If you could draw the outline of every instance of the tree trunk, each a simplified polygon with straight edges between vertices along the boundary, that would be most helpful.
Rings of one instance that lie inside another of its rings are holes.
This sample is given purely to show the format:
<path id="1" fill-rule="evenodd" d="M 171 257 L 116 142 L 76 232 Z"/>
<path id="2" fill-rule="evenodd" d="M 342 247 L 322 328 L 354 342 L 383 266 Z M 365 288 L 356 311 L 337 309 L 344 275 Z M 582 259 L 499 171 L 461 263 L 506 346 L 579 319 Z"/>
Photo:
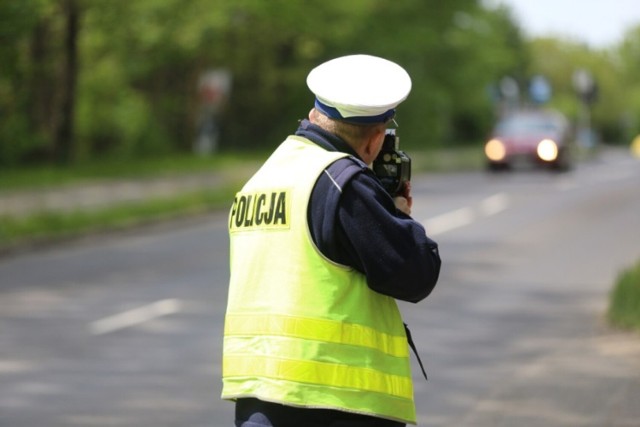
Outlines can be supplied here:
<path id="1" fill-rule="evenodd" d="M 55 141 L 55 154 L 57 162 L 64 164 L 69 163 L 72 159 L 75 151 L 74 128 L 75 93 L 78 67 L 77 60 L 77 41 L 79 30 L 79 11 L 77 0 L 63 0 L 63 10 L 66 20 L 62 73 L 61 78 L 62 91 L 60 101 L 61 113 L 60 120 L 56 134 Z"/>

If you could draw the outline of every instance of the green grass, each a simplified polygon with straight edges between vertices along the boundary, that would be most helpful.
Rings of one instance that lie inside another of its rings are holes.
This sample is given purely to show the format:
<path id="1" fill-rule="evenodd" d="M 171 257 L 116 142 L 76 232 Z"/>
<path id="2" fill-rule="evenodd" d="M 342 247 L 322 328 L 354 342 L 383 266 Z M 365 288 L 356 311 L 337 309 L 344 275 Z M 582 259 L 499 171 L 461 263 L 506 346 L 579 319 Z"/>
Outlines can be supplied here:
<path id="1" fill-rule="evenodd" d="M 236 168 L 243 168 L 247 165 L 255 166 L 268 155 L 264 153 L 225 154 L 208 157 L 192 155 L 179 155 L 133 160 L 117 160 L 113 159 L 83 163 L 67 166 L 40 166 L 13 168 L 0 168 L 0 191 L 23 190 L 29 190 L 50 187 L 57 187 L 81 183 L 107 180 L 148 178 L 164 176 L 182 175 L 190 173 L 223 170 L 232 171 Z"/>
<path id="2" fill-rule="evenodd" d="M 89 183 L 158 178 L 163 177 L 178 177 L 195 173 L 215 172 L 222 174 L 224 184 L 221 188 L 196 190 L 174 196 L 133 202 L 123 202 L 97 210 L 57 211 L 40 211 L 24 216 L 0 215 L 0 250 L 27 244 L 75 236 L 98 231 L 120 229 L 156 221 L 199 214 L 227 207 L 242 183 L 259 165 L 266 155 L 257 153 L 239 155 L 233 154 L 217 155 L 213 157 L 179 156 L 132 161 L 104 161 L 66 167 L 38 167 L 0 170 L 0 192 L 42 190 Z"/>
<path id="3" fill-rule="evenodd" d="M 251 175 L 267 157 L 269 153 L 244 153 L 240 154 L 217 154 L 211 157 L 202 157 L 187 155 L 131 161 L 119 161 L 111 160 L 75 165 L 68 167 L 49 167 L 10 169 L 0 169 L 0 192 L 43 190 L 87 183 L 104 182 L 132 179 L 148 179 L 162 177 L 177 177 L 194 173 L 216 172 L 222 174 L 225 188 L 200 190 L 161 199 L 154 199 L 135 202 L 123 202 L 98 210 L 81 210 L 68 212 L 52 211 L 40 211 L 24 216 L 0 216 L 0 249 L 8 248 L 105 230 L 119 229 L 170 218 L 183 217 L 228 208 L 235 192 L 239 189 L 243 181 Z M 481 167 L 482 157 L 475 147 L 424 151 L 413 150 L 409 153 L 413 161 L 413 173 L 473 169 Z"/>
<path id="4" fill-rule="evenodd" d="M 180 155 L 133 160 L 117 160 L 113 159 L 83 163 L 67 166 L 38 166 L 14 168 L 0 168 L 0 191 L 29 190 L 105 180 L 148 178 L 162 176 L 182 175 L 190 173 L 223 170 L 232 171 L 236 168 L 242 168 L 248 165 L 255 167 L 269 155 L 265 152 L 249 152 L 245 153 L 223 153 L 208 157 L 184 154 Z M 416 150 L 411 149 L 408 153 L 413 161 L 412 167 L 415 172 L 429 172 L 476 169 L 483 166 L 482 150 L 477 147 L 458 147 L 444 149 Z"/>
<path id="5" fill-rule="evenodd" d="M 628 329 L 640 331 L 640 260 L 635 265 L 625 270 L 620 273 L 610 295 L 610 302 L 608 310 L 608 318 L 613 325 L 624 329 Z"/>
<path id="6" fill-rule="evenodd" d="M 482 147 L 472 146 L 462 146 L 458 147 L 441 149 L 433 149 L 421 151 L 407 151 L 412 160 L 412 172 L 445 172 L 471 170 L 479 170 L 485 167 L 485 160 Z"/>
<path id="7" fill-rule="evenodd" d="M 49 240 L 81 235 L 85 233 L 126 228 L 145 223 L 201 214 L 229 206 L 235 192 L 240 184 L 227 186 L 219 189 L 198 191 L 169 198 L 156 199 L 135 203 L 125 203 L 94 211 L 55 212 L 49 211 L 38 212 L 24 217 L 0 216 L 0 248 L 9 248 L 21 244 L 36 243 Z"/>

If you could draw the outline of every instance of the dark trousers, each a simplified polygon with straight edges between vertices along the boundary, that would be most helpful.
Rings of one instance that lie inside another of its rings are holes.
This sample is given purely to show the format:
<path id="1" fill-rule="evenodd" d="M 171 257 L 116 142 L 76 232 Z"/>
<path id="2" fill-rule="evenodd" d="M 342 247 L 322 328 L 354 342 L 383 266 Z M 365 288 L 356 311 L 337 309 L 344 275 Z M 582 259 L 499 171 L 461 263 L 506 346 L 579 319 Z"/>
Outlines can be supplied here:
<path id="1" fill-rule="evenodd" d="M 403 427 L 407 424 L 394 421 L 362 415 L 327 409 L 300 408 L 267 402 L 252 398 L 237 399 L 235 427 Z"/>

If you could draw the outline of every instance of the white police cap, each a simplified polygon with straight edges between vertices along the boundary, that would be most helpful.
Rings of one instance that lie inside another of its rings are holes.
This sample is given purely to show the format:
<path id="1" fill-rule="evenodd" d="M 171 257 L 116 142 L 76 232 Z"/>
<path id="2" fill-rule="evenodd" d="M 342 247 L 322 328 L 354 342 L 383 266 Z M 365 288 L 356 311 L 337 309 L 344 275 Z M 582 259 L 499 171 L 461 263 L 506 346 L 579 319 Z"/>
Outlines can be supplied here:
<path id="1" fill-rule="evenodd" d="M 316 96 L 315 107 L 323 113 L 332 118 L 349 122 L 365 124 L 383 123 L 393 118 L 395 114 L 395 108 L 406 99 L 411 89 L 411 79 L 407 72 L 399 65 L 383 58 L 359 54 L 340 57 L 321 64 L 312 70 L 307 77 L 307 84 L 309 88 Z"/>

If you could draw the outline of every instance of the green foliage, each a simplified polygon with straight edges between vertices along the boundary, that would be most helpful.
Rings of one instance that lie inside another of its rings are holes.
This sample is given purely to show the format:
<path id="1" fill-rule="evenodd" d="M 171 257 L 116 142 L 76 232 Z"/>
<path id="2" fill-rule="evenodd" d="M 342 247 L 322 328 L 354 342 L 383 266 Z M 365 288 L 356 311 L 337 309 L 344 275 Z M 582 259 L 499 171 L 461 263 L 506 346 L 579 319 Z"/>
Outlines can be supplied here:
<path id="1" fill-rule="evenodd" d="M 80 27 L 77 40 L 79 59 L 75 96 L 73 156 L 78 162 L 105 156 L 123 159 L 191 151 L 204 114 L 214 115 L 221 130 L 221 145 L 226 150 L 276 146 L 306 115 L 314 100 L 304 83 L 307 72 L 322 61 L 345 54 L 364 53 L 385 56 L 405 66 L 414 80 L 412 94 L 399 110 L 398 120 L 408 148 L 435 147 L 482 139 L 495 117 L 496 105 L 491 90 L 504 75 L 516 78 L 524 88 L 531 75 L 541 73 L 551 79 L 554 91 L 552 105 L 576 117 L 577 105 L 569 77 L 577 66 L 588 67 L 596 76 L 601 87 L 601 98 L 593 107 L 594 124 L 613 139 L 638 131 L 639 97 L 622 96 L 640 91 L 637 70 L 640 33 L 632 31 L 617 52 L 594 52 L 566 41 L 525 40 L 508 7 L 491 8 L 479 0 L 406 0 L 398 3 L 381 0 L 333 0 L 298 2 L 283 0 L 136 0 L 73 0 L 78 7 Z M 52 158 L 62 119 L 62 98 L 67 0 L 0 1 L 0 166 Z M 202 74 L 213 69 L 229 70 L 233 81 L 229 98 L 212 110 L 205 110 L 197 85 Z M 627 127 L 620 131 L 623 118 Z"/>
<path id="2" fill-rule="evenodd" d="M 77 155 L 80 159 L 106 155 L 126 159 L 152 154 L 165 154 L 170 147 L 170 142 L 153 116 L 153 105 L 145 100 L 144 94 L 131 88 L 126 82 L 126 77 L 116 61 L 111 58 L 105 58 L 94 70 L 83 77 L 79 88 L 84 95 L 79 99 L 77 110 L 77 132 L 79 139 L 85 143 L 79 149 Z"/>
<path id="3" fill-rule="evenodd" d="M 617 56 L 614 51 L 601 50 L 593 50 L 586 45 L 569 40 L 547 39 L 538 39 L 531 42 L 532 54 L 533 61 L 529 70 L 529 75 L 541 74 L 548 78 L 553 89 L 553 96 L 550 105 L 567 114 L 575 123 L 579 118 L 581 104 L 575 89 L 573 81 L 573 74 L 579 69 L 587 70 L 593 77 L 598 87 L 597 99 L 589 108 L 591 124 L 605 142 L 616 142 L 622 140 L 624 131 L 620 125 L 626 106 L 630 87 L 622 83 L 621 78 L 623 74 Z"/>
<path id="4" fill-rule="evenodd" d="M 621 118 L 624 141 L 627 142 L 633 139 L 635 136 L 640 134 L 640 26 L 639 24 L 634 27 L 629 29 L 624 40 L 617 50 L 614 52 L 616 61 L 620 64 L 621 70 L 621 77 L 618 83 L 617 88 L 625 95 L 620 98 L 624 105 L 621 114 Z"/>
<path id="5" fill-rule="evenodd" d="M 620 273 L 610 296 L 610 302 L 608 316 L 611 322 L 615 325 L 623 328 L 634 329 L 640 331 L 640 262 L 637 262 L 635 266 L 629 268 Z"/>
<path id="6" fill-rule="evenodd" d="M 47 8 L 48 2 L 44 0 L 25 0 L 20 2 L 0 1 L 0 166 L 26 161 L 25 154 L 34 152 L 48 144 L 46 135 L 39 129 L 34 129 L 34 116 L 44 113 L 41 109 L 37 109 L 31 100 L 37 95 L 35 92 L 40 86 L 35 83 L 46 79 L 42 72 L 49 67 L 48 60 L 37 65 L 32 62 L 40 56 L 39 46 L 30 40 L 31 35 L 45 30 L 38 27 L 38 19 Z"/>

